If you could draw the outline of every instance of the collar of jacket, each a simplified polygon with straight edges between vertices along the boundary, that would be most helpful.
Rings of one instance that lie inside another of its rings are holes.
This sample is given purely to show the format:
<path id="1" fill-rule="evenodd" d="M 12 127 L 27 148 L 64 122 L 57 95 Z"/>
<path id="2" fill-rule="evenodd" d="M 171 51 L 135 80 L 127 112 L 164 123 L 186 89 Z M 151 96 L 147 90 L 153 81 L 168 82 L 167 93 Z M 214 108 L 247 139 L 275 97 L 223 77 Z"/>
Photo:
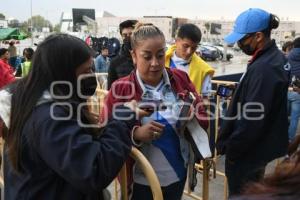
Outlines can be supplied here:
<path id="1" fill-rule="evenodd" d="M 180 97 L 188 92 L 187 90 L 183 88 L 183 85 L 181 80 L 175 75 L 173 74 L 175 73 L 179 76 L 185 74 L 181 72 L 177 73 L 176 73 L 176 69 L 174 70 L 172 70 L 168 68 L 166 68 L 166 71 L 168 75 L 171 87 L 174 92 L 180 96 L 177 97 Z M 140 85 L 136 74 L 136 70 L 133 70 L 129 76 L 129 81 L 133 83 L 134 84 L 135 92 L 134 99 L 135 99 L 140 102 L 143 91 Z"/>
<path id="2" fill-rule="evenodd" d="M 258 58 L 271 48 L 275 48 L 273 47 L 276 46 L 275 40 L 271 40 L 270 42 L 266 43 L 266 45 L 261 49 L 256 50 L 256 51 L 253 55 L 251 59 L 250 59 L 248 64 L 251 64 Z"/>
<path id="3" fill-rule="evenodd" d="M 130 49 L 125 48 L 125 47 L 124 43 L 121 47 L 121 49 L 119 55 L 123 56 L 130 60 L 132 60 L 131 54 L 129 50 Z"/>

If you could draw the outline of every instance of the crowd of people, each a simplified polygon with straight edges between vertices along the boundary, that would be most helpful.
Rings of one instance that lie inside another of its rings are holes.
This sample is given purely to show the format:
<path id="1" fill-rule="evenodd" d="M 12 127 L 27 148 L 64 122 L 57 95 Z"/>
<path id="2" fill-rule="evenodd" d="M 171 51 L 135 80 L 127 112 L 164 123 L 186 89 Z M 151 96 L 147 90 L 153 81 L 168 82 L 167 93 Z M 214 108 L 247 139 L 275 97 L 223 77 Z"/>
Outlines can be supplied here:
<path id="1" fill-rule="evenodd" d="M 128 195 L 132 200 L 153 199 L 151 189 L 140 167 L 129 156 L 132 146 L 137 147 L 149 161 L 159 180 L 164 200 L 178 200 L 182 198 L 189 166 L 204 158 L 192 146 L 196 144 L 191 135 L 191 130 L 186 128 L 193 123 L 205 130 L 208 129 L 210 117 L 203 101 L 211 92 L 211 83 L 215 70 L 195 53 L 203 35 L 196 25 L 187 23 L 180 26 L 177 31 L 174 44 L 167 49 L 164 33 L 154 24 L 144 24 L 135 20 L 127 20 L 119 24 L 119 30 L 123 41 L 118 55 L 110 56 L 107 45 L 102 45 L 97 56 L 91 47 L 82 40 L 67 34 L 52 34 L 37 46 L 36 52 L 31 47 L 23 50 L 23 62 L 16 64 L 16 47 L 11 42 L 8 49 L 0 48 L 0 132 L 5 142 L 3 157 L 5 192 L 5 198 L 10 200 L 31 199 L 81 199 L 90 200 L 107 199 L 105 189 L 117 176 L 123 165 L 127 165 Z M 229 44 L 237 44 L 244 54 L 251 56 L 245 72 L 236 87 L 226 114 L 223 118 L 216 144 L 217 153 L 226 156 L 225 167 L 230 199 L 239 200 L 299 199 L 300 174 L 298 145 L 300 138 L 296 135 L 300 112 L 300 38 L 285 44 L 282 50 L 278 49 L 275 41 L 271 37 L 271 32 L 279 26 L 279 20 L 277 16 L 262 9 L 252 8 L 241 13 L 237 18 L 232 32 L 223 40 Z M 98 117 L 90 112 L 87 101 L 96 92 L 97 84 L 95 72 L 107 72 L 108 93 Z M 265 176 L 266 165 L 273 160 L 285 156 L 285 160 L 277 166 L 273 174 Z"/>

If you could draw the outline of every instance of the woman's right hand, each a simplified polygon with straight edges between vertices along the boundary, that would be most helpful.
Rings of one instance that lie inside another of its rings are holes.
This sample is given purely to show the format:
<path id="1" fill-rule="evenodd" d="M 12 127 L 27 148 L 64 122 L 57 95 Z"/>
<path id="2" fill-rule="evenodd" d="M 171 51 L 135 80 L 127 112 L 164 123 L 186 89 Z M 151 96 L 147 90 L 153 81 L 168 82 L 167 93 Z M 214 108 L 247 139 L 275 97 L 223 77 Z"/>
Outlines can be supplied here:
<path id="1" fill-rule="evenodd" d="M 143 118 L 141 117 L 149 116 L 153 113 L 149 112 L 143 110 L 138 107 L 138 102 L 137 104 L 136 100 L 132 100 L 129 102 L 124 103 L 124 107 L 125 106 L 129 108 L 133 111 L 135 112 L 139 119 Z"/>
<path id="2" fill-rule="evenodd" d="M 136 140 L 142 142 L 150 142 L 153 140 L 154 140 L 158 139 L 161 135 L 165 126 L 165 125 L 155 121 L 152 121 L 144 125 L 139 127 L 134 131 L 133 136 L 134 140 Z"/>

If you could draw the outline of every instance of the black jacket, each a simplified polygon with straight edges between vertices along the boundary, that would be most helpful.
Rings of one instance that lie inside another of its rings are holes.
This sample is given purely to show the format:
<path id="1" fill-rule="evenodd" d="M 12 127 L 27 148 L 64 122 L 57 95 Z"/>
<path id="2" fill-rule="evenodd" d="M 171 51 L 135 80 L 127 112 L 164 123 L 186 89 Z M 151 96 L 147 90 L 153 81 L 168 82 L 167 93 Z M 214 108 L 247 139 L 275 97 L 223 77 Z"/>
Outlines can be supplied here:
<path id="1" fill-rule="evenodd" d="M 131 141 L 129 135 L 131 129 L 135 122 L 125 122 L 114 120 L 110 121 L 100 137 L 93 136 L 85 129 L 80 126 L 76 118 L 68 120 L 56 120 L 52 117 L 68 117 L 68 112 L 60 106 L 55 106 L 51 112 L 51 103 L 45 103 L 36 107 L 23 128 L 21 146 L 22 150 L 22 154 L 21 164 L 24 172 L 21 174 L 16 174 L 12 169 L 6 153 L 5 156 L 4 168 L 5 192 L 5 199 L 14 200 L 35 200 L 39 199 L 46 200 L 98 200 L 103 198 L 102 193 L 102 189 L 108 186 L 116 176 L 130 153 L 131 147 Z"/>
<path id="2" fill-rule="evenodd" d="M 232 100 L 226 115 L 228 117 L 233 117 L 233 119 L 225 119 L 217 141 L 217 149 L 219 154 L 226 154 L 228 160 L 240 160 L 268 162 L 278 157 L 282 156 L 287 153 L 288 139 L 288 126 L 287 103 L 287 94 L 289 75 L 290 71 L 285 57 L 276 46 L 275 41 L 271 41 L 264 49 L 257 53 L 253 60 L 248 65 L 246 74 L 238 86 Z M 249 109 L 263 109 L 262 112 L 253 112 Z M 256 118 L 255 121 L 250 119 Z"/>
<path id="3" fill-rule="evenodd" d="M 128 49 L 123 45 L 120 52 L 118 56 L 117 56 L 111 60 L 110 65 L 108 71 L 108 78 L 107 89 L 109 90 L 113 82 L 119 79 L 128 75 L 133 71 L 134 67 L 131 55 Z"/>

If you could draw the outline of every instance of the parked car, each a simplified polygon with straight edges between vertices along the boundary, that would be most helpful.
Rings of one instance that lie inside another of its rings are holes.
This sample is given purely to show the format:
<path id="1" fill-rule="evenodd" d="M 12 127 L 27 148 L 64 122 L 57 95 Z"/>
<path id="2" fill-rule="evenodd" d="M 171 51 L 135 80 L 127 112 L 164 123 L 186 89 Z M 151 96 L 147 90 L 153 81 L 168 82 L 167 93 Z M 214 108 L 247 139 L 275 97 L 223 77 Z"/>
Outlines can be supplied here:
<path id="1" fill-rule="evenodd" d="M 198 56 L 199 54 L 201 58 L 205 60 L 210 60 L 214 61 L 220 57 L 220 54 L 218 50 L 217 49 L 210 46 L 204 46 L 202 45 L 197 48 L 196 52 L 198 52 Z"/>
<path id="2" fill-rule="evenodd" d="M 227 49 L 226 60 L 229 61 L 233 58 L 233 54 L 235 54 L 229 49 Z M 215 48 L 217 48 L 220 52 L 219 51 L 220 55 L 220 59 L 223 59 L 224 55 L 223 57 L 224 51 L 224 47 L 220 46 L 215 46 Z"/>

